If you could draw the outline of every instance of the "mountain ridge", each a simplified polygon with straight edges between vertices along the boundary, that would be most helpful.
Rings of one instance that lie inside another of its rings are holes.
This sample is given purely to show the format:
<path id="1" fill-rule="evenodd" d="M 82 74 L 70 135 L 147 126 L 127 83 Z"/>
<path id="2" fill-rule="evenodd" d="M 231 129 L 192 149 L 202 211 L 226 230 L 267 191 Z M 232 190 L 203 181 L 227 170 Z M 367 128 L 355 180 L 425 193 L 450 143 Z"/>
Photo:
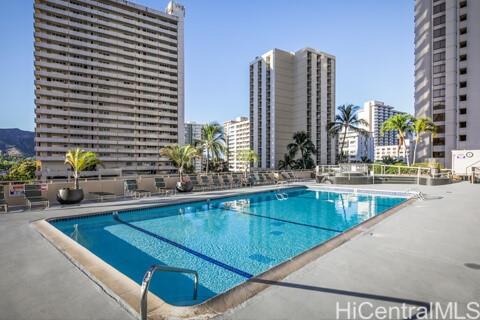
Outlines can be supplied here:
<path id="1" fill-rule="evenodd" d="M 32 157 L 35 154 L 34 149 L 34 138 L 35 134 L 31 131 L 27 131 L 16 128 L 0 128 L 0 153 L 12 156 Z"/>

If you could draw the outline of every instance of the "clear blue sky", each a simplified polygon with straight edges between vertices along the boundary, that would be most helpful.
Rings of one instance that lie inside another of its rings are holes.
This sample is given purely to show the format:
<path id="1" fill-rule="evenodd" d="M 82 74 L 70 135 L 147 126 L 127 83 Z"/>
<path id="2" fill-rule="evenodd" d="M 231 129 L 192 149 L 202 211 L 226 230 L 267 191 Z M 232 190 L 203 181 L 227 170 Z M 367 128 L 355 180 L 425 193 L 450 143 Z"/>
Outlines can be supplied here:
<path id="1" fill-rule="evenodd" d="M 381 100 L 404 111 L 413 112 L 413 71 L 414 55 L 413 12 L 414 0 L 299 0 L 257 0 L 253 1 L 235 0 L 183 0 L 186 10 L 185 36 L 186 100 L 186 119 L 199 122 L 218 121 L 222 122 L 240 115 L 248 116 L 248 64 L 257 56 L 275 47 L 293 52 L 303 47 L 312 47 L 335 55 L 337 59 L 337 104 L 350 103 L 362 105 L 365 100 L 374 99 Z M 2 44 L 0 51 L 0 128 L 15 127 L 32 130 L 34 126 L 33 45 L 33 0 L 5 0 L 0 2 L 0 37 Z M 163 10 L 168 0 L 134 0 L 139 3 L 157 9 Z"/>

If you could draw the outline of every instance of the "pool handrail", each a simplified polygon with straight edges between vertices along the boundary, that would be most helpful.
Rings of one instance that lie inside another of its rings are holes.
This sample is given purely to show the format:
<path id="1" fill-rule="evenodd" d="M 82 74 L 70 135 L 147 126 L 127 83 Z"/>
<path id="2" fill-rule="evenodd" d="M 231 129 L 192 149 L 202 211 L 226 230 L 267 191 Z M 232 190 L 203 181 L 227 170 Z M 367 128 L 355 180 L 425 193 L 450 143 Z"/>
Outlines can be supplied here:
<path id="1" fill-rule="evenodd" d="M 196 300 L 198 293 L 198 275 L 197 271 L 189 269 L 175 267 L 163 265 L 152 265 L 147 271 L 144 276 L 141 287 L 140 308 L 140 320 L 147 320 L 147 303 L 148 289 L 153 276 L 156 271 L 167 272 L 172 272 L 192 274 L 194 275 L 194 288 L 193 299 Z"/>

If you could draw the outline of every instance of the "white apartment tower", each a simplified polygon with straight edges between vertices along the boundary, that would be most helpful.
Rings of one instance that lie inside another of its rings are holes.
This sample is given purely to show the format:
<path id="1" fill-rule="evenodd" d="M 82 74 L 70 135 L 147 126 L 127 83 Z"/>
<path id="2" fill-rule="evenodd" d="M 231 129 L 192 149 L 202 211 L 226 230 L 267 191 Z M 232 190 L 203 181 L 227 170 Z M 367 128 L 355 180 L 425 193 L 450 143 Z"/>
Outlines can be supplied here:
<path id="1" fill-rule="evenodd" d="M 415 0 L 415 112 L 417 117 L 427 116 L 432 118 L 438 129 L 437 134 L 433 139 L 426 135 L 423 143 L 418 146 L 418 157 L 422 159 L 433 158 L 447 167 L 451 167 L 451 151 L 457 149 L 480 149 L 480 61 L 480 0 Z"/>
<path id="2" fill-rule="evenodd" d="M 352 130 L 347 130 L 346 135 L 344 129 L 338 136 L 338 154 L 342 153 L 341 152 L 342 144 L 343 142 L 343 153 L 348 157 L 350 162 L 362 162 L 365 160 L 374 160 L 374 145 L 373 138 L 371 134 L 366 135 L 356 132 Z M 345 137 L 345 143 L 344 140 L 344 135 Z"/>
<path id="3" fill-rule="evenodd" d="M 121 168 L 124 173 L 143 173 L 170 170 L 168 161 L 160 157 L 159 150 L 165 145 L 184 142 L 184 65 L 183 32 L 184 6 L 169 2 L 166 12 L 162 12 L 122 0 L 34 0 L 34 7 L 36 126 L 35 146 L 37 159 L 41 160 L 43 173 L 66 169 L 63 163 L 66 151 L 77 147 L 97 153 L 106 168 Z"/>
<path id="4" fill-rule="evenodd" d="M 363 108 L 359 111 L 358 116 L 359 119 L 362 119 L 368 122 L 368 126 L 364 129 L 371 133 L 373 140 L 374 146 L 397 145 L 398 143 L 397 131 L 388 131 L 383 134 L 381 133 L 381 129 L 383 124 L 387 119 L 396 114 L 401 113 L 393 108 L 395 107 L 387 105 L 383 102 L 375 100 L 365 101 Z"/>
<path id="5" fill-rule="evenodd" d="M 240 160 L 240 156 L 242 152 L 250 149 L 250 123 L 248 117 L 239 117 L 234 120 L 226 121 L 223 126 L 226 139 L 227 151 L 227 158 L 228 162 L 229 170 L 236 172 L 245 170 L 245 166 L 249 164 Z"/>
<path id="6" fill-rule="evenodd" d="M 298 131 L 306 131 L 317 148 L 317 153 L 312 156 L 316 164 L 335 164 L 335 141 L 327 133 L 327 124 L 335 118 L 335 56 L 309 48 L 305 48 L 295 52 L 289 52 L 277 49 L 272 50 L 255 59 L 250 65 L 250 147 L 259 155 L 258 168 L 276 168 L 279 161 L 287 151 L 287 145 L 292 142 L 292 135 Z"/>

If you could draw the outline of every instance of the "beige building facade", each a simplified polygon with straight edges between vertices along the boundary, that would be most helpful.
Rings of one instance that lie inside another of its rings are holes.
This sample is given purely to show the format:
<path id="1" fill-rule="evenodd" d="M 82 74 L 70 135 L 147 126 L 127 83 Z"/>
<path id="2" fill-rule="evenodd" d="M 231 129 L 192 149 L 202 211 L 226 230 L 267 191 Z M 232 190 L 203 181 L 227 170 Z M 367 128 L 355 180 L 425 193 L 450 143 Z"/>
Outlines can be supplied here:
<path id="1" fill-rule="evenodd" d="M 314 163 L 319 164 L 335 164 L 335 142 L 327 133 L 327 124 L 335 118 L 335 56 L 310 48 L 305 48 L 294 52 L 290 52 L 274 49 L 256 58 L 250 65 L 250 148 L 259 155 L 258 167 L 266 169 L 278 167 L 278 162 L 287 151 L 287 145 L 292 142 L 292 135 L 298 131 L 305 131 L 317 148 L 317 152 L 313 155 Z"/>
<path id="2" fill-rule="evenodd" d="M 114 0 L 34 0 L 35 33 L 35 93 L 36 133 L 35 142 L 36 158 L 42 162 L 42 175 L 53 176 L 66 170 L 63 164 L 65 151 L 77 147 L 97 153 L 105 168 L 120 169 L 124 174 L 135 173 L 166 172 L 172 168 L 159 154 L 159 149 L 168 144 L 183 143 L 184 135 L 184 68 L 183 29 L 184 7 L 171 1 L 164 13 L 126 1 Z"/>
<path id="3" fill-rule="evenodd" d="M 417 155 L 421 162 L 431 158 L 451 168 L 452 150 L 480 149 L 480 89 L 480 65 L 479 61 L 480 53 L 480 0 L 415 0 L 415 112 L 417 117 L 431 117 L 438 129 L 435 137 L 425 136 L 422 144 L 418 145 Z"/>
<path id="4" fill-rule="evenodd" d="M 400 159 L 406 162 L 408 157 L 409 160 L 412 161 L 412 157 L 413 149 L 414 145 L 410 139 L 405 139 L 405 146 L 398 147 L 398 145 L 383 145 L 375 146 L 375 150 L 374 159 L 376 161 L 382 161 L 386 157 L 390 157 L 396 159 Z"/>
<path id="5" fill-rule="evenodd" d="M 223 127 L 226 140 L 227 152 L 227 158 L 229 170 L 235 172 L 244 171 L 246 166 L 250 165 L 241 160 L 241 153 L 250 149 L 250 122 L 248 117 L 238 117 L 236 119 L 224 122 Z"/>

